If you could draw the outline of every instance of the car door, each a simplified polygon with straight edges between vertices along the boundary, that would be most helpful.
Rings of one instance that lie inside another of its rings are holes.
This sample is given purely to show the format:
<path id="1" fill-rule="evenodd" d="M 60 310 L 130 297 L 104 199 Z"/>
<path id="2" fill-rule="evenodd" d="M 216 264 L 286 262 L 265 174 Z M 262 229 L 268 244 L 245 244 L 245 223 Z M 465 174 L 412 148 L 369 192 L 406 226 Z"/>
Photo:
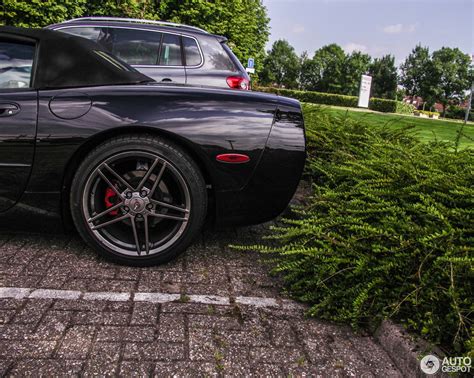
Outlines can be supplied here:
<path id="1" fill-rule="evenodd" d="M 6 211 L 16 203 L 24 191 L 28 181 L 33 161 L 37 120 L 37 92 L 32 87 L 32 76 L 35 51 L 35 43 L 23 40 L 5 39 L 0 36 L 0 212 Z"/>
<path id="2" fill-rule="evenodd" d="M 121 59 L 135 68 L 139 71 L 159 82 L 172 82 L 182 84 L 186 83 L 186 75 L 181 52 L 181 38 L 178 34 L 164 33 L 156 30 L 114 26 L 80 26 L 62 26 L 56 29 L 60 31 L 90 39 L 100 44 L 114 55 Z"/>

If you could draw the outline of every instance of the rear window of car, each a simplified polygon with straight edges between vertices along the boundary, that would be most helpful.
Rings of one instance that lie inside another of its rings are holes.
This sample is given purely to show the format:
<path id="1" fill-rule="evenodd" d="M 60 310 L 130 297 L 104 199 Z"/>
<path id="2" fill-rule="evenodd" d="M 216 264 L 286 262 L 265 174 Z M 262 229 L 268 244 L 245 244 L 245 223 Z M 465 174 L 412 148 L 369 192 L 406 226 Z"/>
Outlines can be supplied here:
<path id="1" fill-rule="evenodd" d="M 122 71 L 131 72 L 137 72 L 136 69 L 130 66 L 126 66 L 115 58 L 116 57 L 104 51 L 102 51 L 94 50 L 94 53 L 104 61 L 112 65 L 116 68 Z"/>
<path id="2" fill-rule="evenodd" d="M 229 71 L 235 72 L 238 70 L 234 63 L 219 41 L 215 37 L 212 36 L 200 39 L 200 44 L 204 54 L 204 69 L 214 70 Z"/>
<path id="3" fill-rule="evenodd" d="M 131 29 L 104 27 L 74 27 L 70 28 L 59 29 L 64 32 L 89 39 L 99 43 L 103 47 L 116 56 L 131 65 L 156 65 L 158 61 L 161 41 L 162 37 L 162 33 Z"/>
<path id="4" fill-rule="evenodd" d="M 78 26 L 59 29 L 60 31 L 90 39 L 98 43 L 110 52 L 131 65 L 150 65 L 173 66 L 182 66 L 183 64 L 181 49 L 181 39 L 179 35 L 152 31 L 112 27 L 81 27 Z M 190 62 L 196 62 L 195 54 L 196 48 L 199 57 L 199 61 L 196 65 L 200 64 L 201 59 L 195 39 L 185 37 L 182 39 L 194 41 L 194 47 L 189 43 L 187 44 L 190 55 Z"/>
<path id="5" fill-rule="evenodd" d="M 241 71 L 245 72 L 245 69 L 230 47 L 224 43 L 221 43 L 221 44 L 223 48 L 227 53 L 229 57 L 233 62 L 236 67 Z"/>
<path id="6" fill-rule="evenodd" d="M 134 65 L 156 65 L 158 60 L 161 39 L 162 35 L 161 33 L 138 30 L 114 28 L 102 28 L 98 38 L 97 42 L 109 50 L 114 55 L 128 63 Z"/>
<path id="7" fill-rule="evenodd" d="M 86 38 L 95 42 L 97 42 L 99 35 L 101 31 L 101 28 L 97 27 L 98 28 L 90 27 L 73 27 L 69 28 L 59 29 L 59 31 L 64 32 L 69 34 Z"/>
<path id="8" fill-rule="evenodd" d="M 67 33 L 87 38 L 99 43 L 106 49 L 129 64 L 136 65 L 180 66 L 184 64 L 189 67 L 195 67 L 203 65 L 204 69 L 235 72 L 244 70 L 228 47 L 213 36 L 200 38 L 199 45 L 195 38 L 166 33 L 128 28 L 108 27 L 75 26 L 58 29 Z"/>
<path id="9" fill-rule="evenodd" d="M 185 53 L 186 66 L 198 66 L 201 64 L 202 60 L 201 54 L 199 48 L 195 39 L 187 37 L 183 37 L 183 46 Z"/>
<path id="10" fill-rule="evenodd" d="M 161 48 L 159 63 L 159 65 L 166 66 L 182 66 L 182 59 L 180 37 L 176 35 L 164 33 Z"/>
<path id="11" fill-rule="evenodd" d="M 31 81 L 33 62 L 35 51 L 35 45 L 4 41 L 0 41 L 0 88 L 4 89 L 21 88 L 27 89 L 27 88 L 31 87 Z"/>

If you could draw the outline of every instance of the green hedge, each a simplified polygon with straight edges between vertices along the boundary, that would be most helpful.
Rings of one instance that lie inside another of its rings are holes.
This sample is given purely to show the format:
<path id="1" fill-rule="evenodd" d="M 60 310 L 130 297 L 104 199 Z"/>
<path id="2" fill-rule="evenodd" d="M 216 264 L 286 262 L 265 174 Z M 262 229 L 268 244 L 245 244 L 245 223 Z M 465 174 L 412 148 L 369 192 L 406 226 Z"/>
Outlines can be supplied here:
<path id="1" fill-rule="evenodd" d="M 311 305 L 309 315 L 373 330 L 383 318 L 391 318 L 439 345 L 453 355 L 469 353 L 474 344 L 470 331 L 474 318 L 474 150 L 468 149 L 456 152 L 453 145 L 421 142 L 408 131 L 383 126 L 375 128 L 350 118 L 337 118 L 309 106 L 304 108 L 308 147 L 307 177 L 313 181 L 312 194 L 305 207 L 296 210 L 295 219 L 287 219 L 278 227 L 273 227 L 273 236 L 262 245 L 237 247 L 271 254 L 277 272 L 283 273 L 288 291 L 293 297 Z"/>
<path id="2" fill-rule="evenodd" d="M 404 114 L 413 114 L 413 113 L 416 109 L 416 107 L 414 105 L 407 103 L 399 101 L 395 101 L 396 103 L 396 109 L 395 113 Z M 395 100 L 390 100 L 393 101 Z"/>
<path id="3" fill-rule="evenodd" d="M 334 94 L 325 93 L 310 91 L 304 91 L 283 89 L 267 87 L 258 87 L 257 90 L 270 93 L 274 93 L 282 96 L 291 97 L 297 99 L 302 102 L 329 105 L 348 107 L 357 107 L 358 102 L 358 98 L 354 96 L 349 96 Z"/>
<path id="4" fill-rule="evenodd" d="M 295 98 L 303 102 L 327 105 L 358 108 L 358 97 L 354 96 L 350 96 L 317 92 L 313 91 L 304 91 L 283 89 L 267 87 L 260 87 L 256 89 L 265 92 L 278 94 L 283 96 Z M 415 109 L 413 105 L 404 103 L 399 101 L 375 98 L 371 98 L 369 102 L 369 108 L 375 111 L 405 114 L 412 114 L 414 109 Z"/>
<path id="5" fill-rule="evenodd" d="M 465 118 L 465 114 L 466 110 L 458 106 L 449 106 L 446 112 L 445 118 L 455 119 L 464 120 Z M 474 114 L 472 110 L 469 114 L 468 120 L 470 121 L 474 121 Z"/>
<path id="6" fill-rule="evenodd" d="M 383 99 L 375 98 L 371 98 L 369 104 L 369 109 L 376 111 L 390 113 L 409 114 L 413 114 L 415 108 L 412 104 L 408 104 L 400 101 Z"/>

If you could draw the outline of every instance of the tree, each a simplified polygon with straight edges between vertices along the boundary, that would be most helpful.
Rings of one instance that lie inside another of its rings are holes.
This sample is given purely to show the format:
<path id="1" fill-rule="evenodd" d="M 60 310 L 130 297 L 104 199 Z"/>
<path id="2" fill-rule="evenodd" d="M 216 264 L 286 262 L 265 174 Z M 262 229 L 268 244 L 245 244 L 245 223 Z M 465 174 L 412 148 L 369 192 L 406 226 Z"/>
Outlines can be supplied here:
<path id="1" fill-rule="evenodd" d="M 300 85 L 302 89 L 325 92 L 352 95 L 357 95 L 360 82 L 361 75 L 367 72 L 371 59 L 369 55 L 358 52 L 346 55 L 343 49 L 337 44 L 331 44 L 323 47 L 316 51 L 313 58 L 310 60 L 305 52 L 300 58 L 301 64 Z"/>
<path id="2" fill-rule="evenodd" d="M 420 86 L 420 94 L 423 99 L 423 110 L 430 109 L 430 111 L 437 101 L 438 94 L 439 90 L 439 76 L 435 69 L 433 60 L 430 57 L 430 61 L 426 62 L 425 69 L 424 80 L 421 81 Z"/>
<path id="3" fill-rule="evenodd" d="M 316 76 L 316 81 L 314 87 L 310 89 L 322 92 L 335 93 L 343 93 L 342 73 L 346 56 L 343 49 L 338 44 L 330 44 L 323 47 L 316 51 L 313 58 L 314 66 L 312 69 Z"/>
<path id="4" fill-rule="evenodd" d="M 298 85 L 300 89 L 303 89 L 303 83 L 304 79 L 303 74 L 303 69 L 307 61 L 308 63 L 309 59 L 307 51 L 303 51 L 299 58 L 299 66 L 300 68 L 298 77 L 297 82 L 298 80 Z"/>
<path id="5" fill-rule="evenodd" d="M 342 69 L 340 82 L 342 82 L 341 93 L 347 95 L 357 96 L 359 90 L 361 75 L 367 73 L 371 62 L 371 57 L 368 55 L 363 53 L 356 51 L 346 56 Z"/>
<path id="6" fill-rule="evenodd" d="M 285 40 L 278 40 L 273 43 L 272 49 L 268 51 L 268 54 L 265 59 L 261 76 L 261 80 L 262 84 L 275 84 L 280 87 L 293 88 L 298 88 L 298 78 L 300 71 L 300 61 L 293 47 Z"/>
<path id="7" fill-rule="evenodd" d="M 84 8 L 83 16 L 100 16 L 123 17 L 146 19 L 160 19 L 159 10 L 158 5 L 159 1 L 153 0 L 88 0 Z"/>
<path id="8" fill-rule="evenodd" d="M 49 24 L 57 23 L 68 19 L 81 16 L 83 12 L 83 7 L 87 0 L 3 0 L 3 6 L 0 5 L 0 24 L 23 27 L 43 27 Z"/>
<path id="9" fill-rule="evenodd" d="M 413 97 L 418 96 L 423 97 L 424 91 L 430 88 L 429 82 L 433 80 L 427 75 L 429 71 L 430 57 L 429 49 L 418 44 L 412 51 L 400 68 L 401 70 L 400 83 L 405 89 L 407 94 Z"/>
<path id="10" fill-rule="evenodd" d="M 396 93 L 396 100 L 399 101 L 403 101 L 403 100 L 405 96 L 405 91 L 401 86 L 397 86 Z"/>
<path id="11" fill-rule="evenodd" d="M 379 98 L 396 99 L 397 83 L 398 76 L 397 73 L 397 69 L 395 65 L 395 57 L 391 55 L 386 55 L 381 58 L 376 58 L 370 66 L 369 73 L 372 77 L 372 91 L 371 96 Z"/>
<path id="12" fill-rule="evenodd" d="M 321 79 L 319 72 L 313 59 L 308 57 L 308 54 L 305 50 L 300 57 L 300 66 L 299 85 L 302 90 L 311 91 L 317 87 L 318 83 Z"/>
<path id="13" fill-rule="evenodd" d="M 470 57 L 457 48 L 450 48 L 444 47 L 439 50 L 435 51 L 432 56 L 433 78 L 437 84 L 437 89 L 435 93 L 436 98 L 443 106 L 443 117 L 445 114 L 448 103 L 457 101 L 458 103 L 465 95 L 464 91 L 468 90 L 471 84 L 471 79 L 469 71 L 470 63 Z"/>
<path id="14" fill-rule="evenodd" d="M 299 83 L 301 90 L 315 90 L 320 80 L 320 73 L 313 59 L 309 59 L 307 52 L 304 52 L 300 58 L 300 66 Z"/>
<path id="15" fill-rule="evenodd" d="M 212 33 L 223 35 L 229 39 L 229 45 L 241 62 L 245 62 L 250 58 L 255 58 L 257 71 L 261 70 L 265 51 L 265 47 L 269 34 L 269 20 L 266 9 L 263 5 L 261 0 L 216 0 L 212 1 L 204 0 L 160 0 L 159 5 L 159 12 L 161 19 L 178 22 L 200 27 Z"/>

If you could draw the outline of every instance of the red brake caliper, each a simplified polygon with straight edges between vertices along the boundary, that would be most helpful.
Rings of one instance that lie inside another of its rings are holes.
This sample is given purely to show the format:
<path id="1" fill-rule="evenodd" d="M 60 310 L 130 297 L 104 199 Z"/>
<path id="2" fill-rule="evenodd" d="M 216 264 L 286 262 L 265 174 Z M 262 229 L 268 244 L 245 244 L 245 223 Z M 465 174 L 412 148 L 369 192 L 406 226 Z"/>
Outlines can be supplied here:
<path id="1" fill-rule="evenodd" d="M 105 206 L 107 209 L 110 208 L 115 205 L 115 199 L 117 195 L 113 189 L 109 187 L 110 188 L 107 188 L 105 192 L 105 196 L 104 203 L 105 201 Z M 118 215 L 118 210 L 114 210 L 110 212 L 110 215 L 114 216 Z"/>

